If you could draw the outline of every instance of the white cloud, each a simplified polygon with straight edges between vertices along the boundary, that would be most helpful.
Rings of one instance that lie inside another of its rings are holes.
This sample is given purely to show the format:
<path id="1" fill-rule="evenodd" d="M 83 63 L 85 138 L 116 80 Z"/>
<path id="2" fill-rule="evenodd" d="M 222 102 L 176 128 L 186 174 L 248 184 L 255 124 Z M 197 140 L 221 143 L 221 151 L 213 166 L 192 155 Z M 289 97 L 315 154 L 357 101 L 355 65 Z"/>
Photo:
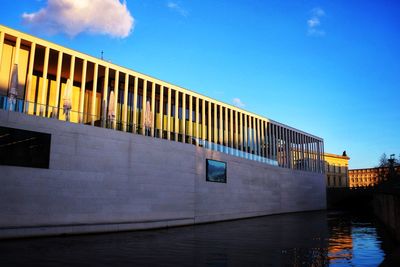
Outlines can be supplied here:
<path id="1" fill-rule="evenodd" d="M 182 7 L 176 2 L 170 1 L 169 2 L 168 0 L 167 5 L 168 8 L 177 12 L 181 15 L 185 17 L 189 16 L 188 15 L 188 11 Z"/>
<path id="2" fill-rule="evenodd" d="M 104 34 L 116 37 L 125 38 L 130 34 L 134 26 L 134 19 L 127 8 L 126 1 L 120 2 L 120 0 L 47 0 L 47 5 L 38 11 L 33 13 L 24 13 L 22 16 L 24 22 L 36 29 L 47 32 L 51 34 L 64 33 L 72 37 L 80 33 L 85 32 L 96 34 Z"/>
<path id="3" fill-rule="evenodd" d="M 240 98 L 233 98 L 232 102 L 234 103 L 232 104 L 238 107 L 241 108 L 245 107 L 245 105 L 241 100 Z"/>
<path id="4" fill-rule="evenodd" d="M 321 18 L 325 16 L 325 11 L 322 9 L 318 7 L 317 8 L 313 8 L 310 13 L 311 13 L 311 17 L 307 20 L 307 26 L 308 26 L 307 30 L 307 34 L 311 36 L 323 36 L 325 35 L 325 31 L 321 29 Z"/>

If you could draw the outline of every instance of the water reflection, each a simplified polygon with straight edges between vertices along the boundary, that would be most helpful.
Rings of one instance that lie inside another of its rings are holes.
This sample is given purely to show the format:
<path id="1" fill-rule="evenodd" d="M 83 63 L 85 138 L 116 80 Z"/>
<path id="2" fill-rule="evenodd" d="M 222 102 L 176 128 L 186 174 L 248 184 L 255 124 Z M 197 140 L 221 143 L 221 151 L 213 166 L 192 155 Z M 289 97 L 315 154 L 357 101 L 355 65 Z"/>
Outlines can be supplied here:
<path id="1" fill-rule="evenodd" d="M 251 219 L 195 226 L 136 232 L 131 232 L 97 235 L 60 237 L 20 240 L 0 241 L 0 258 L 3 266 L 16 265 L 66 266 L 77 265 L 86 265 L 107 266 L 111 265 L 148 266 L 335 266 L 377 266 L 395 249 L 391 241 L 382 237 L 380 230 L 370 218 L 350 216 L 342 213 L 308 212 L 302 213 L 270 216 Z"/>

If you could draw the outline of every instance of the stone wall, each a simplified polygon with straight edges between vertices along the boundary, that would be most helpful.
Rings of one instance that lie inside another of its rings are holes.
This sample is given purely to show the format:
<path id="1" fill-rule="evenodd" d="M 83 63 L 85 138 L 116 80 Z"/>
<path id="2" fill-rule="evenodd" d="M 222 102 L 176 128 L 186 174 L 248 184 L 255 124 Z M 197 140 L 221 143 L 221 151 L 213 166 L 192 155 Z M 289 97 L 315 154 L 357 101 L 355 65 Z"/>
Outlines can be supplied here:
<path id="1" fill-rule="evenodd" d="M 56 120 L 0 110 L 0 126 L 10 127 L 52 134 L 51 141 L 50 169 L 42 169 L 7 166 L 0 166 L 0 238 L 60 234 L 131 230 L 174 226 L 266 215 L 279 213 L 325 209 L 325 180 L 322 174 L 287 169 L 248 160 L 186 144 L 90 126 L 64 122 Z M 206 182 L 206 158 L 227 161 L 227 183 L 218 183 Z"/>
<path id="2" fill-rule="evenodd" d="M 386 227 L 393 235 L 398 242 L 400 242 L 400 195 L 392 193 L 375 193 L 373 200 L 374 212 L 377 217 L 384 223 Z"/>

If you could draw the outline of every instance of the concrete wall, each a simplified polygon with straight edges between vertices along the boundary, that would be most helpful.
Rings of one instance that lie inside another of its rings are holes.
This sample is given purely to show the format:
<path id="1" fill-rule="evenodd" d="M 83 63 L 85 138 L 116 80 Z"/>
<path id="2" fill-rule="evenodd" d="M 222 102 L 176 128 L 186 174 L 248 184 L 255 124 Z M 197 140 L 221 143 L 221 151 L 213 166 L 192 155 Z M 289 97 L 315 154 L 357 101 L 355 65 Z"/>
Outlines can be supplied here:
<path id="1" fill-rule="evenodd" d="M 22 236 L 112 231 L 174 226 L 289 212 L 325 209 L 325 180 L 322 174 L 280 168 L 181 143 L 120 132 L 108 129 L 76 124 L 0 110 L 0 126 L 4 126 L 48 133 L 52 134 L 50 164 L 50 169 L 41 169 L 7 166 L 0 166 L 0 238 Z M 206 182 L 205 173 L 206 158 L 227 161 L 227 184 Z"/>
<path id="2" fill-rule="evenodd" d="M 373 199 L 373 206 L 375 215 L 383 222 L 386 227 L 393 235 L 396 240 L 400 243 L 400 195 L 393 193 L 375 193 Z"/>

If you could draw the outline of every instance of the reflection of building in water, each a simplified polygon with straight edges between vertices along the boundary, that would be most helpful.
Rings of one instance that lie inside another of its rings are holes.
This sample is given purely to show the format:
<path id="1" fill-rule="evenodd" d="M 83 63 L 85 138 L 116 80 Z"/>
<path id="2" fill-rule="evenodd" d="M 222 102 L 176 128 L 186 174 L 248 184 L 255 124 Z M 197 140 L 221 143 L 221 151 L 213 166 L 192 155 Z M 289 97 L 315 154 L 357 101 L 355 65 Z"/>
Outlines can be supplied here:
<path id="1" fill-rule="evenodd" d="M 389 172 L 389 167 L 375 167 L 377 168 L 373 168 L 357 169 L 349 170 L 349 187 L 362 187 L 375 186 L 385 180 Z M 394 170 L 399 176 L 400 174 L 400 166 L 396 166 L 395 165 Z"/>
<path id="2" fill-rule="evenodd" d="M 337 230 L 333 230 L 332 233 L 336 233 L 329 238 L 328 251 L 328 258 L 330 262 L 340 259 L 348 259 L 346 260 L 352 259 L 353 255 L 353 242 L 351 234 L 350 229 L 342 228 L 344 229 Z"/>
<path id="3" fill-rule="evenodd" d="M 324 153 L 325 170 L 326 180 L 327 187 L 349 187 L 348 174 L 348 162 L 350 158 L 347 155 L 345 150 L 342 155 L 333 154 L 329 153 Z"/>

